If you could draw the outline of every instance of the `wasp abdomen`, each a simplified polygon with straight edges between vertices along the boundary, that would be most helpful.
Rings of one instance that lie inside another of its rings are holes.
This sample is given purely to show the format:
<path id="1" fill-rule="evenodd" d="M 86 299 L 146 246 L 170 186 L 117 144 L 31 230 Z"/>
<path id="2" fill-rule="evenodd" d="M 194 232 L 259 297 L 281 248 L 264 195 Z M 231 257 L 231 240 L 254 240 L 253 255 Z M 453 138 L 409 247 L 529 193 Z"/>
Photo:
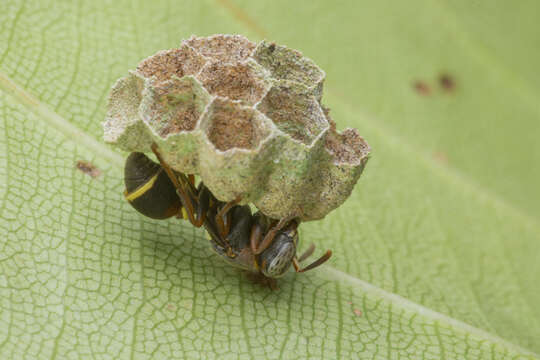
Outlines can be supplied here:
<path id="1" fill-rule="evenodd" d="M 171 181 L 162 167 L 148 158 L 145 154 L 137 152 L 133 152 L 128 157 L 125 164 L 125 187 L 126 185 L 125 197 L 134 208 L 145 216 L 156 219 L 164 219 L 179 213 L 181 206 L 181 202 Z"/>

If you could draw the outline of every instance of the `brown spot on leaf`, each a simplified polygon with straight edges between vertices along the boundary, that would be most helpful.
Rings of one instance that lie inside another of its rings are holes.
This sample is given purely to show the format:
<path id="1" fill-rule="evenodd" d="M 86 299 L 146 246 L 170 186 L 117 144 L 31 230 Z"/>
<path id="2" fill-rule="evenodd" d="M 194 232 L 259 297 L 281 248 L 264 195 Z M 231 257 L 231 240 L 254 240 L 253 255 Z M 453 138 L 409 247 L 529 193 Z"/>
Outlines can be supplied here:
<path id="1" fill-rule="evenodd" d="M 413 83 L 413 88 L 418 94 L 423 96 L 427 96 L 431 94 L 431 87 L 426 83 L 422 81 L 418 80 Z"/>
<path id="2" fill-rule="evenodd" d="M 433 157 L 435 161 L 441 164 L 448 164 L 448 158 L 446 153 L 441 151 L 437 151 L 433 153 Z"/>
<path id="3" fill-rule="evenodd" d="M 440 85 L 442 89 L 449 92 L 455 89 L 456 85 L 455 80 L 451 75 L 444 73 L 440 75 L 438 80 Z"/>
<path id="4" fill-rule="evenodd" d="M 362 312 L 358 309 L 355 308 L 353 311 L 356 316 L 360 317 L 362 316 Z"/>
<path id="5" fill-rule="evenodd" d="M 78 169 L 84 173 L 94 178 L 98 177 L 101 173 L 101 169 L 100 171 L 96 166 L 91 163 L 87 161 L 82 160 L 78 160 L 76 164 L 77 169 Z"/>

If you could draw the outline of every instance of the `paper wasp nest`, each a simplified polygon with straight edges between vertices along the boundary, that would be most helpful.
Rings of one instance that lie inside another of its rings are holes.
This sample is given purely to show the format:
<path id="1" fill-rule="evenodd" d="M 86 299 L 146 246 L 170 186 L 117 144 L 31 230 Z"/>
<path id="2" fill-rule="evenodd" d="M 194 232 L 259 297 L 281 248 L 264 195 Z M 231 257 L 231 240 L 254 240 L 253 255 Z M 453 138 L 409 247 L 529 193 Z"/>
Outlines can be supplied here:
<path id="1" fill-rule="evenodd" d="M 319 219 L 343 203 L 357 181 L 367 161 L 370 148 L 354 128 L 339 133 L 325 108 L 321 104 L 324 72 L 311 61 L 295 50 L 264 41 L 256 44 L 239 35 L 216 35 L 207 38 L 193 37 L 182 42 L 180 48 L 161 51 L 143 61 L 128 76 L 118 80 L 111 91 L 106 120 L 104 124 L 105 140 L 127 151 L 150 152 L 153 141 L 157 144 L 165 160 L 175 170 L 188 174 L 197 174 L 215 196 L 222 201 L 230 201 L 240 195 L 243 203 L 252 203 L 267 216 L 278 218 L 297 213 L 304 221 Z"/>

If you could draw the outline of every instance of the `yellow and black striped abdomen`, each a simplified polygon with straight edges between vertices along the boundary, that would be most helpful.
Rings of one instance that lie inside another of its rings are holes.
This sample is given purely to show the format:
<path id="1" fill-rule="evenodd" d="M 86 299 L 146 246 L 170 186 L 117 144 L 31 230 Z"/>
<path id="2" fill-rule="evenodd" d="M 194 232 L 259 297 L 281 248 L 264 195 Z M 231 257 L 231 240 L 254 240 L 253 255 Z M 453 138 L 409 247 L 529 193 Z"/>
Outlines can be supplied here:
<path id="1" fill-rule="evenodd" d="M 144 153 L 134 152 L 129 155 L 126 161 L 124 172 L 126 190 L 124 194 L 129 203 L 139 212 L 148 217 L 156 219 L 164 219 L 178 214 L 181 209 L 181 202 L 171 181 L 162 167 L 148 158 Z"/>

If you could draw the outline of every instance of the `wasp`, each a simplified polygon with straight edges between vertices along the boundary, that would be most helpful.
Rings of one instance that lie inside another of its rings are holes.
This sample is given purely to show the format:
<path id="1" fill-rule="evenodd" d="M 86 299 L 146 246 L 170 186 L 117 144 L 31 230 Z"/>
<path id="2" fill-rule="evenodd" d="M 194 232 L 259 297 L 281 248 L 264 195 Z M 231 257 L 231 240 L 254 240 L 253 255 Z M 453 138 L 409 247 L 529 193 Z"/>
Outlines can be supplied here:
<path id="1" fill-rule="evenodd" d="M 188 220 L 195 227 L 204 226 L 209 236 L 211 247 L 218 255 L 232 265 L 245 270 L 257 276 L 271 287 L 275 289 L 276 279 L 284 275 L 292 265 L 296 272 L 304 272 L 320 266 L 331 257 L 332 252 L 328 250 L 325 254 L 304 268 L 299 264 L 312 255 L 316 246 L 312 244 L 302 255 L 296 256 L 299 239 L 297 230 L 300 222 L 296 216 L 292 215 L 278 220 L 270 218 L 259 211 L 252 213 L 250 205 L 239 205 L 241 197 L 229 202 L 219 201 L 201 180 L 196 187 L 194 175 L 181 173 L 174 170 L 164 161 L 155 142 L 151 147 L 159 163 L 153 161 L 143 153 L 133 152 L 127 158 L 124 171 L 126 188 L 124 195 L 128 202 L 139 212 L 148 217 L 156 219 L 166 219 L 174 216 Z"/>

